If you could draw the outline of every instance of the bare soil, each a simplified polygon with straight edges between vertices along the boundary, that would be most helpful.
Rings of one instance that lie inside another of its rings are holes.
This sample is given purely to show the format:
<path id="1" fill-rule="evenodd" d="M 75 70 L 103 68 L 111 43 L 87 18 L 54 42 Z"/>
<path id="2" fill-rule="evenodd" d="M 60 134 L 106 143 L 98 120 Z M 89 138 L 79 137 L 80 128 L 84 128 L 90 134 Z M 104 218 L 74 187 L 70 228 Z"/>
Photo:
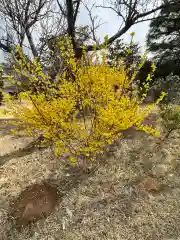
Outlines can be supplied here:
<path id="1" fill-rule="evenodd" d="M 60 198 L 58 195 L 58 192 L 56 188 L 44 182 L 45 183 L 39 184 L 35 184 L 29 187 L 20 194 L 19 198 L 14 201 L 11 206 L 11 212 L 10 214 L 11 216 L 15 222 L 15 227 L 18 228 L 26 227 L 27 225 L 37 221 L 42 218 L 46 218 L 48 215 L 52 213 L 57 203 Z"/>

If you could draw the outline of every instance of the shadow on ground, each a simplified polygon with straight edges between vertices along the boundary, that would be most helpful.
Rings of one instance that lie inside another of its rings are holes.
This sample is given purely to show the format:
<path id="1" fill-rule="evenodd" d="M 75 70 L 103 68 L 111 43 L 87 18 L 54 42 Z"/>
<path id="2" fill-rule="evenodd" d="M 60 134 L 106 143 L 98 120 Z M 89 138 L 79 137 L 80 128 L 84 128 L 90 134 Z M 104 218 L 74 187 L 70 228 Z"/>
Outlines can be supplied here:
<path id="1" fill-rule="evenodd" d="M 20 149 L 17 150 L 8 154 L 6 154 L 2 156 L 0 156 L 0 166 L 4 164 L 8 161 L 9 161 L 14 158 L 18 158 L 23 157 L 27 155 L 29 155 L 36 151 L 42 151 L 48 147 L 49 146 L 38 146 L 38 142 L 37 141 L 33 141 L 24 148 Z"/>
<path id="2" fill-rule="evenodd" d="M 16 128 L 11 124 L 8 123 L 8 120 L 0 119 L 0 136 L 3 137 L 7 135 L 12 135 L 11 129 L 12 129 Z"/>

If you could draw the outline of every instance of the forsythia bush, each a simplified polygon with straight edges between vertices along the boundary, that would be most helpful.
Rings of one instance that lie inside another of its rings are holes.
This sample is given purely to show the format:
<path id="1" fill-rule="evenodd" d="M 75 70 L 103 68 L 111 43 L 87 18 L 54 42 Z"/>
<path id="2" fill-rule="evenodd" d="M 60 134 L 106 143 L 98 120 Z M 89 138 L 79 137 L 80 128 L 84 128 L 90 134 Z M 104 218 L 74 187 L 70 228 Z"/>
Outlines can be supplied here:
<path id="1" fill-rule="evenodd" d="M 29 105 L 27 106 L 19 101 L 11 102 L 11 110 L 18 120 L 15 124 L 22 127 L 25 132 L 30 136 L 38 136 L 42 133 L 46 141 L 54 141 L 56 148 L 56 154 L 59 156 L 64 153 L 69 155 L 69 159 L 73 162 L 81 160 L 89 159 L 93 160 L 97 154 L 103 152 L 106 145 L 112 143 L 121 136 L 122 131 L 127 129 L 135 125 L 137 129 L 156 135 L 160 133 L 157 130 L 141 124 L 143 120 L 162 99 L 165 94 L 163 93 L 155 103 L 151 104 L 144 108 L 141 108 L 141 104 L 146 94 L 139 99 L 136 89 L 131 88 L 133 80 L 128 78 L 122 61 L 119 67 L 108 66 L 105 52 L 101 51 L 101 56 L 95 51 L 87 60 L 86 53 L 80 62 L 75 59 L 73 50 L 71 46 L 71 41 L 66 39 L 66 47 L 62 40 L 59 45 L 68 68 L 61 78 L 57 79 L 58 85 L 49 78 L 48 74 L 44 72 L 40 63 L 36 59 L 31 65 L 27 64 L 27 68 L 23 67 L 25 62 L 21 51 L 22 59 L 18 61 L 15 67 L 15 73 L 28 76 L 29 82 L 38 88 L 36 93 L 31 89 L 20 94 L 19 99 L 28 101 Z M 148 77 L 150 81 L 153 73 L 154 66 L 152 66 L 152 73 Z M 14 82 L 13 75 L 8 78 Z M 118 86 L 115 91 L 114 86 Z M 146 88 L 148 91 L 148 84 Z"/>

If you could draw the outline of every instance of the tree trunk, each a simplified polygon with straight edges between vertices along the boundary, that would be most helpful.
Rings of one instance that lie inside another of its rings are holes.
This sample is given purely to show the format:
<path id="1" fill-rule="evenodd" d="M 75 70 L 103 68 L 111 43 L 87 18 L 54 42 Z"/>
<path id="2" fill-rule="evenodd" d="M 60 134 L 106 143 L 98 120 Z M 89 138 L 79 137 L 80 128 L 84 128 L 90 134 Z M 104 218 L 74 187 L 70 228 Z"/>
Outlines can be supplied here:
<path id="1" fill-rule="evenodd" d="M 34 57 L 37 58 L 38 57 L 38 53 L 34 43 L 33 40 L 31 33 L 29 29 L 26 30 L 26 35 L 28 39 L 32 52 Z"/>
<path id="2" fill-rule="evenodd" d="M 67 12 L 68 28 L 68 33 L 69 37 L 71 37 L 73 48 L 75 52 L 76 47 L 75 38 L 75 27 L 74 22 L 73 11 L 74 13 L 73 8 L 73 4 L 72 0 L 66 0 Z"/>
<path id="3" fill-rule="evenodd" d="M 1 91 L 0 93 L 0 107 L 2 105 L 3 97 L 3 95 Z M 2 89 L 4 84 L 3 83 L 3 79 L 0 79 L 0 91 Z"/>

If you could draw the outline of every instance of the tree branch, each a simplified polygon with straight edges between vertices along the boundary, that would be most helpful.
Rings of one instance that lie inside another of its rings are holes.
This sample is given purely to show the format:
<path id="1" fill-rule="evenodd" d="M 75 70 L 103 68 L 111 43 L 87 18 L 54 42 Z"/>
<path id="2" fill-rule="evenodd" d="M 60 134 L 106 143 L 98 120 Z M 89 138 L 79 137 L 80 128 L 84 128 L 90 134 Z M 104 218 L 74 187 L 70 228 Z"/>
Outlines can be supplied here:
<path id="1" fill-rule="evenodd" d="M 4 44 L 0 41 L 0 49 L 1 49 L 8 53 L 11 53 L 12 48 L 11 47 Z"/>
<path id="2" fill-rule="evenodd" d="M 77 16 L 80 5 L 81 0 L 77 0 L 76 3 L 77 1 L 76 6 L 76 8 L 74 14 L 73 21 L 74 26 L 77 18 Z"/>
<path id="3" fill-rule="evenodd" d="M 122 17 L 122 18 L 125 23 L 125 18 L 121 13 L 121 12 L 117 10 L 113 7 L 111 6 L 106 6 L 98 5 L 95 7 L 100 8 L 109 9 L 115 12 L 118 16 Z"/>
<path id="4" fill-rule="evenodd" d="M 34 43 L 33 40 L 32 35 L 29 29 L 26 30 L 26 35 L 30 45 L 31 49 L 32 52 L 34 57 L 38 57 L 38 53 Z"/>
<path id="5" fill-rule="evenodd" d="M 140 20 L 135 22 L 135 24 L 142 23 L 143 22 L 150 21 L 155 19 L 155 17 L 151 17 L 153 18 L 143 19 Z"/>
<path id="6" fill-rule="evenodd" d="M 102 24 L 101 25 L 100 20 L 98 24 L 96 24 L 96 19 L 97 21 L 98 16 L 94 16 L 93 18 L 92 11 L 93 7 L 94 9 L 95 4 L 94 2 L 91 8 L 89 8 L 87 4 L 83 3 L 83 4 L 88 12 L 88 13 L 91 23 L 92 26 L 90 26 L 91 31 L 92 35 L 92 37 L 93 41 L 97 44 L 99 44 L 99 41 L 97 40 L 96 33 L 97 28 L 99 28 Z"/>
<path id="7" fill-rule="evenodd" d="M 152 14 L 165 7 L 170 5 L 168 4 L 163 4 L 158 7 L 144 13 L 138 14 L 136 9 L 135 9 L 134 10 L 134 14 L 132 11 L 132 6 L 127 5 L 127 1 L 126 3 L 125 0 L 123 0 L 123 2 L 129 9 L 129 13 L 127 19 L 125 20 L 125 24 L 123 28 L 121 28 L 118 32 L 108 39 L 108 42 L 107 40 L 106 44 L 111 45 L 114 41 L 120 37 L 130 29 L 131 27 L 132 26 L 137 23 L 142 22 L 149 20 L 150 19 L 140 19 L 142 18 Z M 88 47 L 87 45 L 87 51 L 91 51 L 95 48 L 94 47 L 89 45 Z M 172 5 L 178 4 L 176 3 L 179 2 L 180 4 L 180 0 L 177 0 L 179 1 L 173 3 L 169 3 Z M 137 4 L 137 0 L 134 2 L 133 7 L 135 8 L 135 5 L 134 4 Z M 96 47 L 97 51 L 99 47 L 105 44 L 105 43 L 102 43 L 97 49 Z M 119 4 L 121 4 L 120 2 Z"/>
<path id="8" fill-rule="evenodd" d="M 133 24 L 134 26 L 134 24 L 133 20 L 129 20 L 122 29 L 121 28 L 118 32 L 108 39 L 107 44 L 109 45 L 113 43 L 114 41 L 120 37 L 130 29 Z"/>
<path id="9" fill-rule="evenodd" d="M 63 8 L 59 1 L 60 0 L 57 0 L 57 3 L 61 12 L 64 16 L 67 16 L 67 13 Z"/>
<path id="10" fill-rule="evenodd" d="M 71 36 L 72 46 L 73 44 L 73 49 L 77 48 L 76 47 L 75 38 L 75 29 L 74 20 L 73 11 L 74 13 L 73 8 L 73 4 L 72 0 L 66 0 L 67 14 L 68 29 L 67 32 L 69 36 L 70 38 Z"/>
<path id="11" fill-rule="evenodd" d="M 158 7 L 144 13 L 138 14 L 137 15 L 134 19 L 136 22 L 137 19 L 145 17 L 154 13 L 158 11 L 158 10 L 162 10 L 161 9 L 171 5 L 172 6 L 173 5 L 177 5 L 175 4 L 180 3 L 180 0 L 176 1 L 178 2 L 167 3 L 163 4 Z"/>

